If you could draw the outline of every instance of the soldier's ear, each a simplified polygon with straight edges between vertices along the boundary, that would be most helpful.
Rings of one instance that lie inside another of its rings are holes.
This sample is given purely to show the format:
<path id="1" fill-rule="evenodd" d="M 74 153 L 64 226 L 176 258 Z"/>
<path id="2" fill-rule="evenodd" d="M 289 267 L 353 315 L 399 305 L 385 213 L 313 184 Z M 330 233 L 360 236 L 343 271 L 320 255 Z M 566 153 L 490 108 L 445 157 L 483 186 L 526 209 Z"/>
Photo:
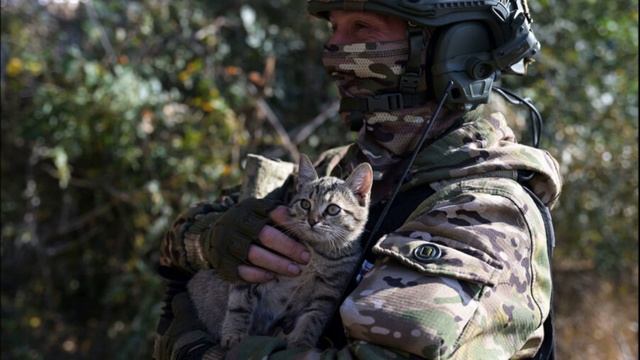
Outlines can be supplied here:
<path id="1" fill-rule="evenodd" d="M 358 199 L 360 206 L 368 206 L 373 179 L 373 171 L 371 165 L 368 163 L 362 163 L 357 166 L 346 180 L 346 182 L 349 187 L 354 193 Z"/>
<path id="2" fill-rule="evenodd" d="M 301 154 L 298 166 L 298 173 L 297 180 L 296 184 L 299 191 L 300 185 L 316 180 L 318 176 L 312 163 L 308 157 L 304 154 Z"/>

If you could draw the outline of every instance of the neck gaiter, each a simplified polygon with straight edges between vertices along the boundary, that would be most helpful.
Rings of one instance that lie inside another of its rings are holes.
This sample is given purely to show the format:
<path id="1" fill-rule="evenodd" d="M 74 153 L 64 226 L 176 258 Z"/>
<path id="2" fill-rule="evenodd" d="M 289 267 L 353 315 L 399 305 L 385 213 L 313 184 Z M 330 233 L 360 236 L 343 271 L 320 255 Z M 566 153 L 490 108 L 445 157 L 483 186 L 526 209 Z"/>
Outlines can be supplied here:
<path id="1" fill-rule="evenodd" d="M 397 104 L 399 100 L 394 95 L 399 95 L 400 79 L 404 73 L 409 54 L 409 42 L 405 39 L 399 41 L 368 43 L 358 43 L 339 45 L 331 44 L 326 46 L 323 55 L 323 64 L 336 83 L 342 100 L 340 114 L 345 122 L 362 121 L 363 126 L 359 129 L 357 143 L 376 171 L 384 173 L 408 155 L 416 146 L 423 128 L 429 123 L 437 106 L 436 99 L 427 99 L 427 87 L 425 73 L 425 50 L 421 55 L 421 66 L 417 91 L 411 96 L 414 103 L 409 106 L 396 106 L 383 110 L 376 110 L 375 104 L 366 111 L 353 110 L 344 104 L 368 102 L 372 103 Z M 447 129 L 459 115 L 450 112 L 443 108 L 438 120 L 431 130 L 431 138 L 437 136 Z M 429 34 L 426 30 L 424 36 L 428 39 Z"/>

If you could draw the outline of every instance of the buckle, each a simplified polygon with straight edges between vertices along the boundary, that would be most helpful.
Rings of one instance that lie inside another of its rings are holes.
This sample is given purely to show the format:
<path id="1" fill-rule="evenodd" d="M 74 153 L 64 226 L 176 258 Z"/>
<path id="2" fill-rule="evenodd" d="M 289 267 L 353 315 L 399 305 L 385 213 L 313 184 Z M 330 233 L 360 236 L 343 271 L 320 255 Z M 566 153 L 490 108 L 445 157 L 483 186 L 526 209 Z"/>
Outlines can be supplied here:
<path id="1" fill-rule="evenodd" d="M 402 109 L 404 108 L 404 103 L 403 99 L 402 94 L 398 93 L 394 93 L 392 94 L 386 94 L 374 96 L 370 96 L 366 98 L 367 102 L 368 111 L 371 112 L 383 110 L 384 111 L 392 111 Z"/>
<path id="2" fill-rule="evenodd" d="M 418 74 L 412 73 L 407 73 L 400 77 L 400 83 L 399 85 L 401 92 L 408 93 L 415 93 L 417 90 L 419 82 L 419 78 Z"/>

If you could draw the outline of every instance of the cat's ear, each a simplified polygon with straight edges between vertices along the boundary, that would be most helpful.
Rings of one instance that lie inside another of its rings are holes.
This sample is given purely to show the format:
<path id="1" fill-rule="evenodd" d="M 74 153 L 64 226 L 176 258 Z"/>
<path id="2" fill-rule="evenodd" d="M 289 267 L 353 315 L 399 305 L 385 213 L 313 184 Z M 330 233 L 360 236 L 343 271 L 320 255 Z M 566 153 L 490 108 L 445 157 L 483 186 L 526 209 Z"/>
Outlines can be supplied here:
<path id="1" fill-rule="evenodd" d="M 312 163 L 308 157 L 304 154 L 300 155 L 298 170 L 298 176 L 297 183 L 298 187 L 303 184 L 316 180 L 318 176 Z"/>
<path id="2" fill-rule="evenodd" d="M 368 163 L 362 163 L 356 167 L 351 174 L 346 180 L 346 183 L 358 198 L 361 206 L 368 206 L 369 198 L 373 180 L 373 171 L 371 165 Z"/>

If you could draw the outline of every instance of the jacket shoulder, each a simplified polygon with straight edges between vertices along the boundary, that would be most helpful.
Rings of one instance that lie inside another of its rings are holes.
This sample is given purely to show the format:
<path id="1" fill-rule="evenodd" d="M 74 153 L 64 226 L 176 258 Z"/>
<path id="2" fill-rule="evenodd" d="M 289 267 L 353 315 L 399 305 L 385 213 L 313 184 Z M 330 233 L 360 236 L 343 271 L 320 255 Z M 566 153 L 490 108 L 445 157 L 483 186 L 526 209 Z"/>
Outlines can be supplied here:
<path id="1" fill-rule="evenodd" d="M 549 309 L 550 278 L 541 216 L 529 194 L 513 179 L 496 177 L 457 180 L 439 184 L 435 193 L 420 204 L 400 228 L 382 237 L 373 249 L 381 258 L 342 305 L 341 314 L 350 335 L 355 338 L 429 358 L 508 358 L 515 354 L 531 340 L 540 341 L 539 328 Z"/>

